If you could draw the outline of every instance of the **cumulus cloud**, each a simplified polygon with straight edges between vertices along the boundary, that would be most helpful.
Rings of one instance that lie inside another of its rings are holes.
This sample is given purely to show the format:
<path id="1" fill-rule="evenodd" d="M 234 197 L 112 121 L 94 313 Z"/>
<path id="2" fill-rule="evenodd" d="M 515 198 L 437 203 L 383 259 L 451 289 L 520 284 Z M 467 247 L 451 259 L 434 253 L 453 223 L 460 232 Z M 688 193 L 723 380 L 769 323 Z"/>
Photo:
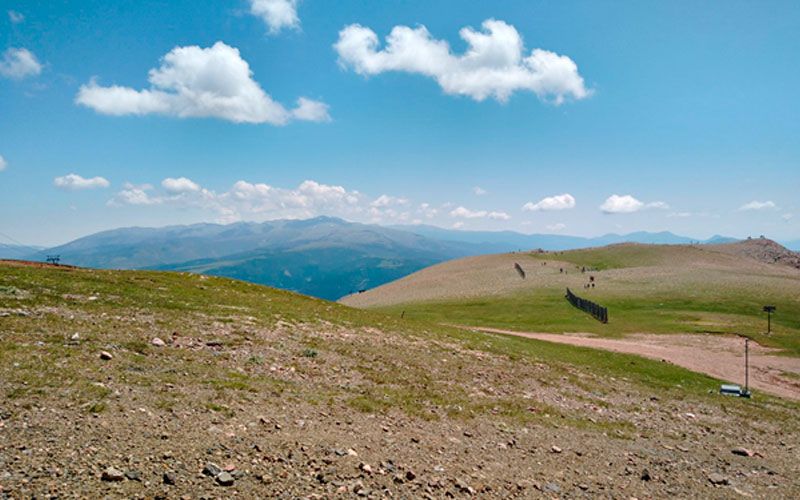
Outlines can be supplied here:
<path id="1" fill-rule="evenodd" d="M 777 205 L 772 201 L 759 201 L 755 200 L 741 206 L 739 209 L 741 211 L 752 211 L 772 209 L 776 209 Z"/>
<path id="2" fill-rule="evenodd" d="M 380 196 L 369 205 L 376 208 L 381 208 L 396 205 L 407 205 L 409 201 L 408 199 L 400 197 L 395 197 L 384 194 Z"/>
<path id="3" fill-rule="evenodd" d="M 352 68 L 356 73 L 367 76 L 390 71 L 399 71 L 424 75 L 434 79 L 447 94 L 468 96 L 477 101 L 493 98 L 505 103 L 515 91 L 530 91 L 541 99 L 560 104 L 568 99 L 580 100 L 590 96 L 591 90 L 587 89 L 574 61 L 567 56 L 537 48 L 528 53 L 524 47 L 522 37 L 514 27 L 500 20 L 488 19 L 482 23 L 480 32 L 470 27 L 462 28 L 459 33 L 468 46 L 464 54 L 453 54 L 447 41 L 435 39 L 424 26 L 413 28 L 406 26 L 395 26 L 387 37 L 385 47 L 379 50 L 379 38 L 374 31 L 358 24 L 349 25 L 342 29 L 334 46 L 342 66 Z"/>
<path id="4" fill-rule="evenodd" d="M 122 86 L 100 86 L 95 79 L 80 87 L 75 102 L 106 115 L 136 115 L 159 114 L 183 118 L 196 117 L 209 117 L 222 119 L 237 123 L 267 123 L 282 126 L 292 120 L 329 121 L 328 108 L 324 103 L 304 98 L 299 99 L 297 108 L 290 110 L 272 99 L 254 79 L 248 63 L 240 55 L 239 50 L 218 41 L 212 47 L 204 48 L 193 46 L 176 47 L 164 56 L 159 67 L 150 70 L 148 77 L 150 88 L 139 90 Z"/>
<path id="5" fill-rule="evenodd" d="M 2 171 L 6 169 L 8 165 L 7 161 L 4 159 L 2 155 L 0 155 L 0 171 Z"/>
<path id="6" fill-rule="evenodd" d="M 600 208 L 605 214 L 620 214 L 637 212 L 646 209 L 668 209 L 669 205 L 663 202 L 659 201 L 648 203 L 643 202 L 630 195 L 618 195 L 614 194 L 607 198 Z"/>
<path id="7" fill-rule="evenodd" d="M 161 185 L 166 191 L 172 193 L 195 192 L 201 189 L 199 185 L 193 181 L 185 177 L 181 177 L 179 178 L 167 178 L 162 181 Z"/>
<path id="8" fill-rule="evenodd" d="M 298 0 L 250 0 L 250 12 L 255 16 L 261 18 L 269 29 L 270 34 L 278 34 L 283 28 L 294 29 L 300 28 L 300 21 L 297 12 L 297 8 Z"/>
<path id="9" fill-rule="evenodd" d="M 127 183 L 107 204 L 116 207 L 127 205 L 141 206 L 152 205 L 167 205 L 198 208 L 212 211 L 216 213 L 220 222 L 231 222 L 248 218 L 252 219 L 285 218 L 307 218 L 322 214 L 331 214 L 341 216 L 352 216 L 360 214 L 366 214 L 369 208 L 369 200 L 356 191 L 350 191 L 341 186 L 327 185 L 311 180 L 304 181 L 297 188 L 291 189 L 280 188 L 263 183 L 253 183 L 243 180 L 237 181 L 229 190 L 219 193 L 205 188 L 187 178 L 166 178 L 161 183 L 162 191 L 157 193 L 151 185 L 135 186 Z"/>
<path id="10" fill-rule="evenodd" d="M 43 67 L 34 54 L 25 48 L 9 48 L 3 54 L 2 60 L 0 60 L 0 76 L 13 79 L 22 79 L 31 76 L 35 76 L 40 74 Z"/>
<path id="11" fill-rule="evenodd" d="M 784 221 L 788 222 L 793 218 L 793 214 L 789 213 L 784 213 L 781 217 Z"/>
<path id="12" fill-rule="evenodd" d="M 487 194 L 487 191 L 484 189 L 478 186 L 475 186 L 473 189 L 473 193 L 477 196 L 482 196 Z"/>
<path id="13" fill-rule="evenodd" d="M 297 100 L 297 107 L 292 111 L 292 115 L 295 119 L 300 120 L 316 122 L 330 122 L 331 118 L 329 114 L 329 106 L 323 102 L 311 100 L 307 98 L 302 97 Z"/>
<path id="14" fill-rule="evenodd" d="M 508 220 L 511 218 L 507 213 L 498 211 L 486 211 L 484 210 L 474 211 L 462 206 L 460 206 L 450 211 L 450 217 L 471 219 L 486 218 L 494 220 Z"/>
<path id="15" fill-rule="evenodd" d="M 547 224 L 546 229 L 553 232 L 557 232 L 561 231 L 566 228 L 566 225 L 562 223 L 556 223 L 554 224 L 548 225 Z"/>
<path id="16" fill-rule="evenodd" d="M 572 195 L 566 193 L 544 198 L 537 203 L 529 202 L 525 204 L 522 208 L 525 211 L 551 211 L 571 209 L 575 207 L 576 201 Z"/>
<path id="17" fill-rule="evenodd" d="M 79 175 L 72 173 L 54 179 L 54 185 L 60 189 L 71 190 L 80 190 L 102 188 L 106 188 L 110 186 L 110 182 L 105 178 L 98 176 L 90 178 L 85 178 Z"/>
<path id="18" fill-rule="evenodd" d="M 19 24 L 25 21 L 25 17 L 23 14 L 13 10 L 9 10 L 8 15 L 9 19 L 12 24 Z"/>

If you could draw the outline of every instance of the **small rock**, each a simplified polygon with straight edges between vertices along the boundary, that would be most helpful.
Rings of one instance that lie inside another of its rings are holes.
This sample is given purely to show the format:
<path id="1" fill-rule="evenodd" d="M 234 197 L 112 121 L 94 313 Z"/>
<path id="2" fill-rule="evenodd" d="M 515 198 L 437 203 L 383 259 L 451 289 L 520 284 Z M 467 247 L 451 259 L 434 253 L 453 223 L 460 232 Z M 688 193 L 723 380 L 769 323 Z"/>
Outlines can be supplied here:
<path id="1" fill-rule="evenodd" d="M 361 463 L 359 467 L 361 471 L 366 472 L 364 473 L 370 474 L 372 473 L 372 469 L 370 465 L 366 463 Z"/>
<path id="2" fill-rule="evenodd" d="M 203 470 L 203 474 L 212 477 L 217 477 L 223 470 L 217 465 L 213 463 L 209 462 L 204 466 Z"/>
<path id="3" fill-rule="evenodd" d="M 126 478 L 123 472 L 113 467 L 109 467 L 103 471 L 101 478 L 103 481 L 112 482 L 117 482 L 122 481 Z"/>
<path id="4" fill-rule="evenodd" d="M 357 457 L 358 455 L 358 454 L 355 450 L 351 449 L 349 449 L 347 450 L 347 454 L 348 456 Z"/>
<path id="5" fill-rule="evenodd" d="M 640 478 L 644 481 L 648 481 L 652 480 L 652 477 L 648 469 L 644 469 L 641 474 Z"/>
<path id="6" fill-rule="evenodd" d="M 166 342 L 158 337 L 154 337 L 151 341 L 151 344 L 158 347 L 162 347 L 166 346 Z"/>
<path id="7" fill-rule="evenodd" d="M 554 453 L 561 453 L 562 451 L 563 450 L 559 447 L 554 445 L 551 447 L 551 451 Z"/>
<path id="8" fill-rule="evenodd" d="M 754 454 L 751 450 L 741 447 L 736 448 L 732 449 L 732 453 L 736 455 L 748 457 L 750 457 L 754 456 Z"/>
<path id="9" fill-rule="evenodd" d="M 717 485 L 725 485 L 729 484 L 729 479 L 719 473 L 712 473 L 708 475 L 708 479 L 712 484 Z"/>
<path id="10" fill-rule="evenodd" d="M 406 473 L 405 478 L 409 481 L 413 481 L 417 477 L 415 473 L 411 470 L 408 470 Z"/>
<path id="11" fill-rule="evenodd" d="M 141 481 L 141 476 L 140 472 L 133 470 L 129 470 L 125 472 L 125 476 L 128 480 L 135 481 Z"/>
<path id="12" fill-rule="evenodd" d="M 70 338 L 70 340 L 75 341 L 81 340 L 80 339 L 80 334 L 76 332 Z"/>
<path id="13" fill-rule="evenodd" d="M 229 486 L 234 484 L 234 478 L 229 472 L 223 471 L 216 476 L 216 482 L 222 486 Z"/>
<path id="14" fill-rule="evenodd" d="M 103 360 L 109 360 L 113 359 L 113 355 L 107 351 L 101 351 L 100 354 L 100 358 Z"/>
<path id="15" fill-rule="evenodd" d="M 548 492 L 556 493 L 560 491 L 560 487 L 557 483 L 549 482 L 544 485 L 543 489 Z"/>
<path id="16" fill-rule="evenodd" d="M 165 472 L 162 477 L 164 484 L 171 485 L 175 485 L 177 481 L 177 477 L 175 473 L 171 472 Z"/>

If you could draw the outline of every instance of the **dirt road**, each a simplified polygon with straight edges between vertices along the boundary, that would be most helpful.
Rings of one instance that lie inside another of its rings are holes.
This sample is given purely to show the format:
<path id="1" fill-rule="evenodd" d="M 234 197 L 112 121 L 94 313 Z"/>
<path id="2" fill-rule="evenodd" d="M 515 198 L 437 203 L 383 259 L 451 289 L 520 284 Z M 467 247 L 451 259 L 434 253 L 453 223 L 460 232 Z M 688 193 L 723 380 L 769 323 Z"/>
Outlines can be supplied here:
<path id="1" fill-rule="evenodd" d="M 642 334 L 630 335 L 622 339 L 609 339 L 589 335 L 532 333 L 488 328 L 474 328 L 484 332 L 505 334 L 547 341 L 638 355 L 667 362 L 726 381 L 744 385 L 744 340 L 738 337 L 723 335 L 684 334 L 680 335 L 654 334 Z M 775 350 L 761 346 L 750 341 L 750 387 L 788 399 L 800 400 L 800 359 L 776 355 Z"/>

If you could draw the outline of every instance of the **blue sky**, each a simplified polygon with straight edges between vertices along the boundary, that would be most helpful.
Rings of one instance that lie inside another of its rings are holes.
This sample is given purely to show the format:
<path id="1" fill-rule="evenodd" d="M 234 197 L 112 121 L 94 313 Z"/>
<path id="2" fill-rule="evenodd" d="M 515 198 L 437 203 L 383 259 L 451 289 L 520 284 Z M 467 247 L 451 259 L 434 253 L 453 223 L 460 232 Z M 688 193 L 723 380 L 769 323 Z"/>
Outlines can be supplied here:
<path id="1" fill-rule="evenodd" d="M 795 2 L 531 2 L 261 0 L 136 2 L 2 0 L 0 26 L 0 232 L 28 244 L 54 244 L 110 227 L 335 215 L 364 222 L 589 235 L 640 230 L 667 230 L 700 238 L 716 233 L 737 236 L 765 234 L 783 240 L 800 238 L 800 101 L 795 94 L 800 75 L 800 6 Z"/>

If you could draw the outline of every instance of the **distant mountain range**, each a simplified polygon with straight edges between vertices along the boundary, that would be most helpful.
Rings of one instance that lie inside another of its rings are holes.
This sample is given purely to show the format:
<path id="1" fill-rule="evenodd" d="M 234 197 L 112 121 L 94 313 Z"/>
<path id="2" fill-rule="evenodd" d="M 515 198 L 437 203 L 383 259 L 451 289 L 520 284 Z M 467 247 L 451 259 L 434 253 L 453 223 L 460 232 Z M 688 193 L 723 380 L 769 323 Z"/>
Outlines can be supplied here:
<path id="1" fill-rule="evenodd" d="M 457 257 L 531 249 L 564 250 L 628 242 L 671 244 L 732 242 L 736 239 L 717 236 L 701 241 L 667 232 L 652 233 L 638 232 L 625 235 L 610 234 L 592 238 L 546 234 L 524 234 L 511 231 L 492 232 L 451 230 L 422 225 L 390 227 L 353 223 L 328 216 L 305 220 L 282 220 L 259 223 L 244 222 L 226 225 L 208 223 L 158 228 L 122 228 L 93 234 L 60 246 L 44 250 L 0 245 L 0 256 L 43 260 L 45 254 L 59 254 L 63 263 L 86 267 L 117 269 L 150 269 L 187 271 L 235 278 L 286 289 L 331 300 L 395 280 L 428 266 Z"/>
<path id="2" fill-rule="evenodd" d="M 33 255 L 45 249 L 42 247 L 20 245 L 4 244 L 0 243 L 0 259 L 27 259 L 36 260 L 43 259 L 44 255 L 39 256 Z M 31 259 L 32 257 L 36 257 L 36 259 Z"/>
<path id="3" fill-rule="evenodd" d="M 121 269 L 151 269 L 188 271 L 230 277 L 278 287 L 332 300 L 344 295 L 392 281 L 430 265 L 457 257 L 491 252 L 493 248 L 471 243 L 438 241 L 413 233 L 380 226 L 359 224 L 328 217 L 305 220 L 283 220 L 260 223 L 204 224 L 158 228 L 123 228 L 97 233 L 51 249 L 46 252 L 60 255 L 62 263 L 86 267 Z"/>
<path id="4" fill-rule="evenodd" d="M 469 243 L 495 247 L 500 251 L 525 250 L 539 248 L 546 250 L 567 250 L 628 242 L 654 244 L 688 244 L 693 243 L 706 244 L 729 243 L 739 240 L 733 238 L 716 235 L 706 240 L 699 240 L 677 235 L 667 231 L 654 233 L 648 232 L 636 232 L 623 235 L 615 234 L 608 234 L 597 237 L 583 237 L 549 234 L 525 234 L 512 231 L 469 231 L 445 229 L 433 226 L 417 225 L 413 226 L 391 226 L 396 229 L 413 232 L 420 235 L 435 239 Z"/>

